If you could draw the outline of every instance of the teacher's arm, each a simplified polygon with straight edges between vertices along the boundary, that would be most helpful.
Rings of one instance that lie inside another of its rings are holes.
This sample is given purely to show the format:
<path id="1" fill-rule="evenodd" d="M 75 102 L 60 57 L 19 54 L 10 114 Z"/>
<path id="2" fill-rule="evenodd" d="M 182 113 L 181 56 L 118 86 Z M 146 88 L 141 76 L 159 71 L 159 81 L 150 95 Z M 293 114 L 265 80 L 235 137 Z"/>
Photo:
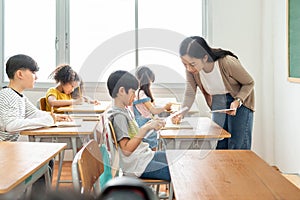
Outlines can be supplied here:
<path id="1" fill-rule="evenodd" d="M 181 114 L 185 115 L 191 107 L 194 102 L 196 94 L 197 88 L 197 83 L 193 74 L 187 71 L 186 72 L 186 83 L 185 87 L 183 103 L 182 102 L 182 107 L 188 107 L 188 110 Z"/>

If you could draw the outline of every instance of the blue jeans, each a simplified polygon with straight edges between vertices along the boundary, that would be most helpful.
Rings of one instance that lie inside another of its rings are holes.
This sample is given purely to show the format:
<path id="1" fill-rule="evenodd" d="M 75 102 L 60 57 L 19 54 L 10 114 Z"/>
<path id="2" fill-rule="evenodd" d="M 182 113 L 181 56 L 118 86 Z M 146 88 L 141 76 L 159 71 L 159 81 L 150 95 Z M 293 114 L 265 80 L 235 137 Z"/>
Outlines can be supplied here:
<path id="1" fill-rule="evenodd" d="M 231 134 L 231 138 L 220 140 L 217 145 L 217 149 L 251 149 L 252 138 L 253 116 L 253 111 L 242 105 L 242 106 L 238 108 L 235 116 L 228 115 L 224 113 L 213 113 L 212 120 L 229 132 Z M 229 108 L 231 103 L 234 99 L 230 94 L 226 94 L 222 95 L 213 95 L 212 104 L 212 110 Z"/>
<path id="2" fill-rule="evenodd" d="M 171 179 L 165 152 L 161 151 L 156 151 L 153 158 L 147 166 L 144 172 L 140 177 L 143 178 L 156 179 L 160 179 L 170 181 Z"/>

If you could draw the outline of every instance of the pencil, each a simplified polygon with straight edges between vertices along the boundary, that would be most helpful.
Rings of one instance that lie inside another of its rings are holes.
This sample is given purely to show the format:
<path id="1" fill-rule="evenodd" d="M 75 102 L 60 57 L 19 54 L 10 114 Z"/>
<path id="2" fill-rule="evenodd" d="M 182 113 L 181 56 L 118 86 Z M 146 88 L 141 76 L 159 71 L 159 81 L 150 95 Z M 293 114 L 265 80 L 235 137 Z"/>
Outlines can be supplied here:
<path id="1" fill-rule="evenodd" d="M 54 113 L 54 108 L 55 107 L 51 106 L 51 116 L 53 117 L 54 123 L 56 123 L 56 119 Z"/>

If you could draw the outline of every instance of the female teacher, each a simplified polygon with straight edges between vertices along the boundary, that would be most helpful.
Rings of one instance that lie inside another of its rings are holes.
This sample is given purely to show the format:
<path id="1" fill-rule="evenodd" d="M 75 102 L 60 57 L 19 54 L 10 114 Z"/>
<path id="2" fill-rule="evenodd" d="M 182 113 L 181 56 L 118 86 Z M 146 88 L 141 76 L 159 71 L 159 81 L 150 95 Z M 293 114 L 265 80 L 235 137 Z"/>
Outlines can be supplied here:
<path id="1" fill-rule="evenodd" d="M 197 87 L 203 92 L 207 104 L 212 110 L 227 109 L 230 107 L 231 111 L 221 112 L 212 112 L 212 119 L 231 134 L 231 138 L 220 140 L 217 145 L 217 149 L 251 149 L 254 105 L 255 101 L 254 96 L 254 81 L 247 71 L 243 68 L 236 55 L 229 51 L 218 48 L 211 48 L 203 38 L 198 36 L 185 38 L 181 43 L 179 52 L 182 61 L 186 69 L 186 86 L 184 95 L 184 99 L 182 107 L 191 107 L 195 98 Z M 178 116 L 173 119 L 174 124 L 183 116 Z"/>

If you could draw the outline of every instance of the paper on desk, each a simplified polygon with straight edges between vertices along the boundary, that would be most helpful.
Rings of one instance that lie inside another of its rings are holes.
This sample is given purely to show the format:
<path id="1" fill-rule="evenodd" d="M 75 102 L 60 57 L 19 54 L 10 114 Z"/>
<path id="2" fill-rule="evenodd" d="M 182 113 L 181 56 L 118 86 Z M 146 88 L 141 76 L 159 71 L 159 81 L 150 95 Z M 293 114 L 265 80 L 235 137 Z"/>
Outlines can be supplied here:
<path id="1" fill-rule="evenodd" d="M 233 111 L 237 109 L 220 109 L 216 110 L 212 110 L 207 112 L 214 113 L 218 112 L 221 113 L 226 113 L 228 111 Z"/>
<path id="2" fill-rule="evenodd" d="M 163 127 L 162 128 L 161 130 L 165 130 L 180 129 L 193 129 L 192 125 L 187 121 L 182 121 L 178 124 L 174 124 L 170 121 L 172 120 L 167 120 L 169 121 L 165 123 L 167 124 Z"/>
<path id="3" fill-rule="evenodd" d="M 80 127 L 81 125 L 81 124 L 75 121 L 60 121 L 62 122 L 57 122 L 54 124 L 49 127 Z"/>
<path id="4" fill-rule="evenodd" d="M 84 121 L 99 121 L 101 119 L 101 115 L 100 114 L 90 113 L 85 114 L 83 113 L 84 114 L 78 113 L 79 114 L 75 113 L 77 114 L 71 114 L 69 115 L 71 118 L 76 120 L 77 119 L 82 119 Z"/>

